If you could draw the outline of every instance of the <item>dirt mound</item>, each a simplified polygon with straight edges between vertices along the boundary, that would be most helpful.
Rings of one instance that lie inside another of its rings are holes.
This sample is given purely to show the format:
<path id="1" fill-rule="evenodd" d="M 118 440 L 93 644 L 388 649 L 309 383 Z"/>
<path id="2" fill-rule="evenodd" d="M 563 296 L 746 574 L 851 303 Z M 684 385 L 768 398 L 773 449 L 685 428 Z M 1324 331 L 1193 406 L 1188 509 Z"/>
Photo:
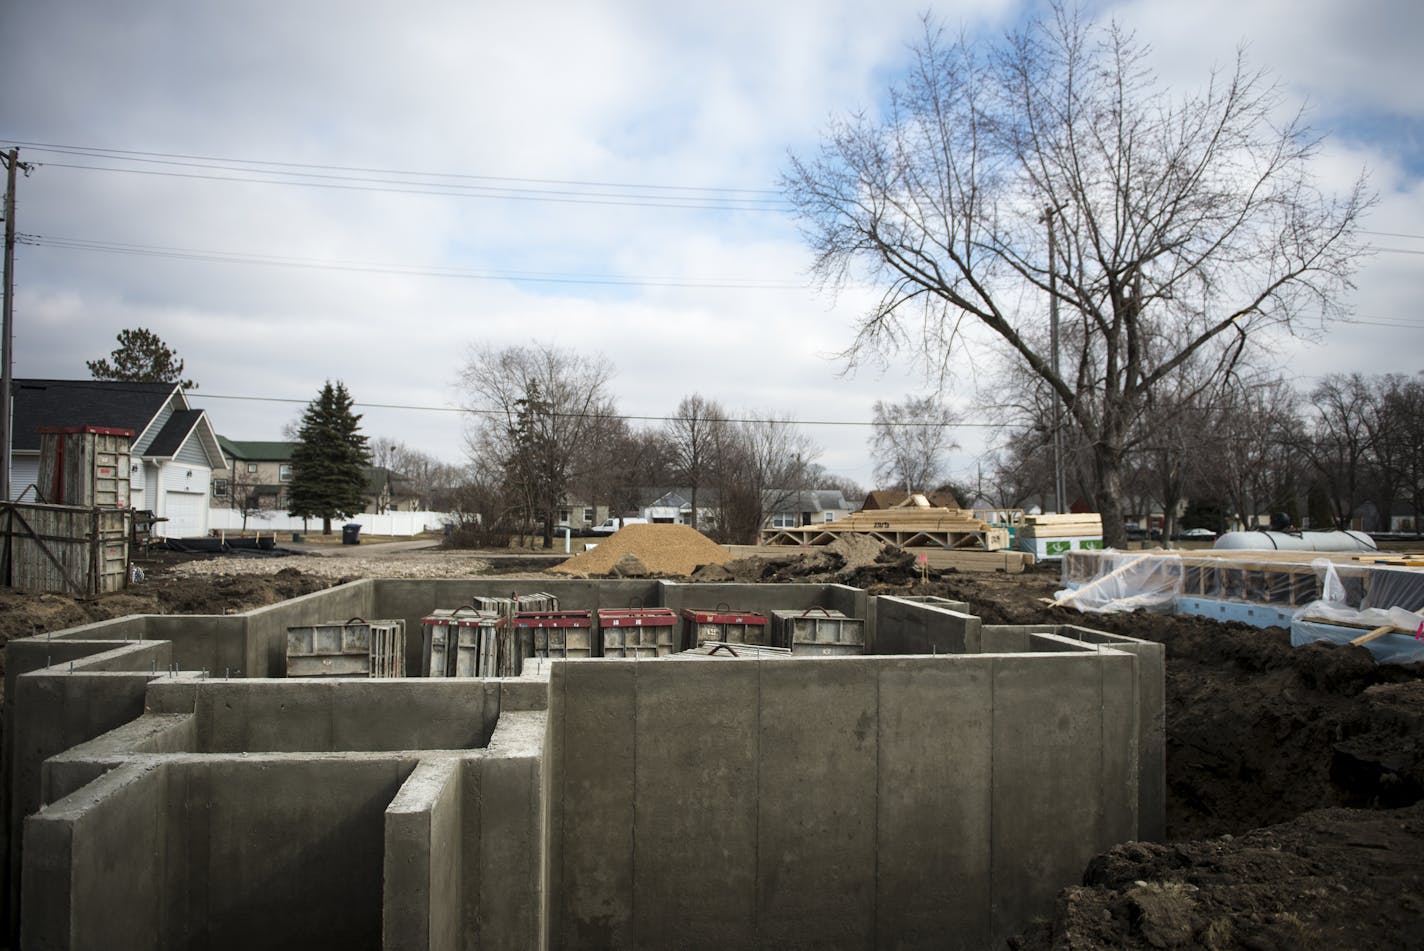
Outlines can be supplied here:
<path id="1" fill-rule="evenodd" d="M 1009 944 L 1024 951 L 1054 948 L 1250 948 L 1254 949 L 1349 948 L 1424 948 L 1424 918 L 1419 912 L 1424 873 L 1419 857 L 1424 850 L 1424 803 L 1396 811 L 1341 809 L 1318 810 L 1292 821 L 1254 831 L 1246 835 L 1167 845 L 1128 843 L 1100 855 L 1089 864 L 1082 886 L 1063 890 L 1053 916 Z"/>
<path id="2" fill-rule="evenodd" d="M 611 573 L 620 559 L 629 554 L 636 555 L 651 575 L 689 575 L 701 565 L 723 564 L 731 560 L 730 554 L 723 548 L 689 526 L 662 524 L 635 524 L 626 526 L 598 544 L 596 548 L 576 556 L 548 570 L 552 573 L 572 575 L 605 575 Z"/>

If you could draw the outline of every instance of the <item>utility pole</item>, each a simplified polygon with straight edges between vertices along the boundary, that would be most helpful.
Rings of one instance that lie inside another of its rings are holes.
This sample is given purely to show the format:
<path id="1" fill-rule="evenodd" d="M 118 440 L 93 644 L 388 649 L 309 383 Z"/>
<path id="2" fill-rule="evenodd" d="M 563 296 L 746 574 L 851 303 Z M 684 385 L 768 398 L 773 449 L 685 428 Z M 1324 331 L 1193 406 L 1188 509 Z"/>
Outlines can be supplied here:
<path id="1" fill-rule="evenodd" d="M 4 199 L 5 230 L 3 260 L 3 321 L 0 325 L 0 347 L 4 347 L 0 360 L 0 502 L 9 501 L 11 496 L 12 434 L 13 336 L 13 261 L 16 239 L 15 216 L 16 171 L 22 168 L 28 173 L 29 167 L 19 162 L 17 148 L 11 148 L 4 158 L 7 171 L 7 183 Z"/>
<path id="2" fill-rule="evenodd" d="M 1050 332 L 1051 368 L 1056 381 L 1060 376 L 1058 301 L 1056 291 L 1056 244 L 1053 218 L 1057 210 L 1051 206 L 1045 209 L 1042 219 L 1048 226 L 1048 252 L 1050 307 Z M 1052 441 L 1054 472 L 1055 509 L 1060 514 L 1066 512 L 1066 481 L 1063 455 L 1062 412 L 1063 408 L 1061 396 L 1055 386 L 1053 393 L 1053 420 Z"/>

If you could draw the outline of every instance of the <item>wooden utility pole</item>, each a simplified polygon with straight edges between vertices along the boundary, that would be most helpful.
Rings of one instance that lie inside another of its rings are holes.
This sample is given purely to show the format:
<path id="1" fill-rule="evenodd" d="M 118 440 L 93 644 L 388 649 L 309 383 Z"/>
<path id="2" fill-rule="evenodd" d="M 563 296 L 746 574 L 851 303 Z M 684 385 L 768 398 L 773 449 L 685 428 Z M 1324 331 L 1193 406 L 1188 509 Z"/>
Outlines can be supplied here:
<path id="1" fill-rule="evenodd" d="M 4 199 L 5 230 L 3 260 L 3 322 L 0 326 L 0 346 L 4 349 L 0 359 L 0 503 L 11 499 L 12 433 L 13 333 L 13 261 L 16 238 L 15 219 L 15 195 L 17 170 L 20 166 L 17 148 L 11 148 L 5 158 L 7 173 L 7 184 Z"/>

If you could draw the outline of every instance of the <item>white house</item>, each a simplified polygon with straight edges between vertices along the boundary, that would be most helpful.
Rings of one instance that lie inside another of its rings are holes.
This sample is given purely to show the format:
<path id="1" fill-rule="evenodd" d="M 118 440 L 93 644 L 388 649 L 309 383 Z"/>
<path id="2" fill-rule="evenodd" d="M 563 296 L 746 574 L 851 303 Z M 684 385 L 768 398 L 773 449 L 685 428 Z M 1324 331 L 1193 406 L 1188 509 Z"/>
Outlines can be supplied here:
<path id="1" fill-rule="evenodd" d="M 37 501 L 41 426 L 98 426 L 132 430 L 130 481 L 132 508 L 151 511 L 165 520 L 156 524 L 155 534 L 167 537 L 197 537 L 207 534 L 211 473 L 226 469 L 227 463 L 205 411 L 192 408 L 179 384 L 153 383 L 19 379 L 13 385 L 12 462 L 10 480 L 12 500 Z"/>

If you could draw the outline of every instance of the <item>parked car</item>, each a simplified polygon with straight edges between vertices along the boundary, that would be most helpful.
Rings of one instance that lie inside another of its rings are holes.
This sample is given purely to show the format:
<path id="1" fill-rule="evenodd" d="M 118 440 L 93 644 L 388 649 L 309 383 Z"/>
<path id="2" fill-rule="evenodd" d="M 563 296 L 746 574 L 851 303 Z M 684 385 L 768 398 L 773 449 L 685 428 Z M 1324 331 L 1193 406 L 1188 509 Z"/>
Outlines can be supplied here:
<path id="1" fill-rule="evenodd" d="M 1216 533 L 1209 529 L 1197 527 L 1185 530 L 1182 534 L 1182 538 L 1189 540 L 1194 540 L 1215 539 Z"/>
<path id="2" fill-rule="evenodd" d="M 644 518 L 627 518 L 611 517 L 589 530 L 596 535 L 610 535 L 626 525 L 635 524 L 647 524 L 648 520 Z"/>

